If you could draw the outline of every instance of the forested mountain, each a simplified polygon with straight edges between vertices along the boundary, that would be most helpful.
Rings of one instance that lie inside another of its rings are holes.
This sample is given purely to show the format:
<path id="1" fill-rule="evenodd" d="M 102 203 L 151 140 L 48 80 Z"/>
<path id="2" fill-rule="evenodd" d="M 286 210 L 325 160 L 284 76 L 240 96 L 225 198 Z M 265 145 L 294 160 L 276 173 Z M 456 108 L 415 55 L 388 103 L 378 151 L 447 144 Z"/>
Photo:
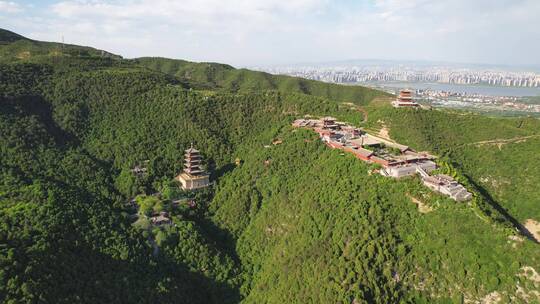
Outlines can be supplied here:
<path id="1" fill-rule="evenodd" d="M 492 118 L 464 112 L 397 110 L 387 106 L 387 94 L 365 88 L 341 86 L 238 69 L 225 65 L 155 58 L 129 60 L 90 48 L 37 42 L 0 29 L 0 303 L 454 303 L 490 301 L 525 303 L 539 302 L 540 246 L 519 231 L 528 218 L 538 221 L 540 121 L 530 118 Z M 305 115 L 331 115 L 374 132 L 386 132 L 397 141 L 440 155 L 440 162 L 475 193 L 474 204 L 458 203 L 428 190 L 415 178 L 392 180 L 372 173 L 373 166 L 325 147 L 311 131 L 291 128 L 291 121 Z M 192 142 L 202 152 L 214 185 L 199 192 L 183 193 L 173 179 L 182 167 L 183 152 Z M 173 212 L 173 226 L 151 228 L 134 219 L 128 203 L 134 196 L 158 211 L 180 196 L 197 202 L 193 207 L 182 206 Z M 130 169 L 145 162 L 148 172 L 142 176 L 134 175 Z M 151 195 L 160 191 L 161 202 Z"/>
<path id="2" fill-rule="evenodd" d="M 230 92 L 239 92 L 263 90 L 275 90 L 285 93 L 299 93 L 328 98 L 337 101 L 353 101 L 357 103 L 365 103 L 379 96 L 388 96 L 385 93 L 358 86 L 345 86 L 309 80 L 296 77 L 284 76 L 275 76 L 267 73 L 252 71 L 244 69 L 235 69 L 228 65 L 213 63 L 194 63 L 181 60 L 177 60 L 162 58 L 140 58 L 135 60 L 136 63 L 154 70 L 168 74 L 191 83 L 193 87 L 218 89 Z"/>
<path id="3" fill-rule="evenodd" d="M 85 47 L 61 43 L 47 42 L 32 40 L 12 32 L 0 28 L 0 63 L 10 62 L 19 60 L 32 61 L 43 59 L 43 57 L 48 57 L 50 59 L 57 57 L 104 57 L 119 59 L 122 57 L 102 50 L 98 50 L 90 47 Z"/>

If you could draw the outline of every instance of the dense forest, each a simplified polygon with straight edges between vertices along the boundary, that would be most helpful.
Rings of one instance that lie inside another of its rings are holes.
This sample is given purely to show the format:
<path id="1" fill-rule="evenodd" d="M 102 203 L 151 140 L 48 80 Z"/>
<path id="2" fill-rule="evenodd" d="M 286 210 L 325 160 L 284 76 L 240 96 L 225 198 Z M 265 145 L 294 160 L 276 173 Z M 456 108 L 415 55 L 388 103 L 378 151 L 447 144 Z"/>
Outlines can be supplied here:
<path id="1" fill-rule="evenodd" d="M 96 49 L 31 40 L 0 29 L 0 303 L 460 303 L 534 303 L 540 301 L 540 248 L 520 226 L 528 219 L 540 220 L 538 204 L 540 121 L 532 118 L 493 118 L 460 111 L 398 110 L 388 106 L 388 94 L 361 87 L 347 87 L 238 69 L 227 65 L 156 58 L 127 59 Z M 403 143 L 438 155 L 441 168 L 465 184 L 476 195 L 472 203 L 458 203 L 426 189 L 417 178 L 393 180 L 372 173 L 376 167 L 324 146 L 311 131 L 291 128 L 291 121 L 305 115 L 331 115 L 375 133 L 382 132 Z M 173 178 L 182 170 L 183 151 L 192 143 L 202 152 L 213 186 L 197 192 L 182 192 Z M 169 210 L 174 225 L 154 228 L 142 216 L 135 220 L 129 201 L 138 204 L 140 214 Z M 148 170 L 142 177 L 131 172 L 134 167 L 144 163 Z"/>

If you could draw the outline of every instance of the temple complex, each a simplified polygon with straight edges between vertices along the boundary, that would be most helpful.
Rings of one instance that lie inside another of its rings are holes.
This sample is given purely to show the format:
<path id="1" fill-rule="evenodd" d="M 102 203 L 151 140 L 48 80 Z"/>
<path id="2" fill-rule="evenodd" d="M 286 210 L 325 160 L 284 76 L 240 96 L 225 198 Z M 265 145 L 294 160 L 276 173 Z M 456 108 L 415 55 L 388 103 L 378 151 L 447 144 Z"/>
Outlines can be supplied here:
<path id="1" fill-rule="evenodd" d="M 411 90 L 401 90 L 396 100 L 391 103 L 395 107 L 417 107 L 420 105 L 413 100 L 412 92 Z"/>
<path id="2" fill-rule="evenodd" d="M 185 159 L 183 172 L 175 178 L 182 184 L 182 189 L 187 190 L 194 190 L 206 187 L 210 185 L 209 178 L 209 174 L 203 169 L 201 164 L 202 158 L 199 151 L 197 150 L 191 145 L 190 149 L 185 150 Z"/>
<path id="3" fill-rule="evenodd" d="M 425 186 L 434 191 L 444 194 L 457 201 L 466 201 L 472 199 L 472 194 L 464 187 L 450 177 L 442 174 L 432 176 L 428 174 L 437 169 L 437 165 L 434 161 L 436 157 L 425 152 L 418 152 L 405 145 L 400 144 L 385 138 L 372 135 L 360 129 L 342 122 L 338 122 L 335 118 L 329 117 L 318 119 L 299 119 L 293 122 L 293 127 L 308 128 L 318 133 L 322 141 L 330 148 L 343 150 L 352 154 L 357 158 L 367 162 L 380 165 L 379 173 L 385 177 L 400 178 L 419 174 Z"/>

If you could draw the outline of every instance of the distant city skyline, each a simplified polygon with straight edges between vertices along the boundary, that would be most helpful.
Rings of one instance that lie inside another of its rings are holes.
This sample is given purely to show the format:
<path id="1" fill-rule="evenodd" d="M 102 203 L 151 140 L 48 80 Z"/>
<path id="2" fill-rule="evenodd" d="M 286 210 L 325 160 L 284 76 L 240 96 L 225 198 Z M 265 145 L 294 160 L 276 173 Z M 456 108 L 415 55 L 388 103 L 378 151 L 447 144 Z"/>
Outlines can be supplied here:
<path id="1" fill-rule="evenodd" d="M 250 68 L 258 69 L 287 68 L 299 67 L 304 68 L 310 67 L 315 68 L 322 68 L 329 67 L 333 68 L 340 67 L 372 67 L 376 66 L 385 67 L 395 67 L 399 66 L 412 67 L 437 67 L 460 68 L 483 70 L 492 70 L 529 72 L 540 73 L 540 64 L 505 64 L 489 63 L 467 62 L 438 61 L 420 60 L 379 59 L 376 58 L 360 58 L 356 59 L 346 59 L 326 61 L 316 62 L 302 62 L 279 64 L 260 64 L 247 67 Z"/>
<path id="2" fill-rule="evenodd" d="M 451 1 L 435 0 L 333 0 L 228 0 L 79 0 L 75 1 L 43 0 L 0 0 L 0 26 L 36 40 L 60 41 L 64 36 L 66 43 L 94 46 L 126 57 L 158 56 L 196 61 L 210 61 L 226 63 L 238 67 L 330 62 L 368 58 L 399 61 L 438 61 L 477 64 L 540 66 L 540 0 L 455 0 Z"/>
<path id="3" fill-rule="evenodd" d="M 488 85 L 510 87 L 517 87 L 540 88 L 540 73 L 526 69 L 508 68 L 504 69 L 491 66 L 484 68 L 480 65 L 467 67 L 458 65 L 452 66 L 445 65 L 413 64 L 399 64 L 395 62 L 362 61 L 356 63 L 352 62 L 348 64 L 304 65 L 284 65 L 264 67 L 253 67 L 253 69 L 274 74 L 282 74 L 333 83 L 358 83 L 381 82 L 405 82 L 438 83 L 469 85 Z"/>

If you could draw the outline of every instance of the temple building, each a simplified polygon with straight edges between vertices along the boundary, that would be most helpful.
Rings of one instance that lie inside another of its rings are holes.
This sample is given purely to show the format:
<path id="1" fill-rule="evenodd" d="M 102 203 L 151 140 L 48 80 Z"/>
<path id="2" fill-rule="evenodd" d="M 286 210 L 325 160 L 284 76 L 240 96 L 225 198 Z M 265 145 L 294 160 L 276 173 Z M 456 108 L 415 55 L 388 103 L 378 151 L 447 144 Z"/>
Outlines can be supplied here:
<path id="1" fill-rule="evenodd" d="M 460 202 L 467 201 L 472 199 L 472 193 L 468 192 L 464 186 L 460 184 L 451 177 L 447 175 L 442 174 L 438 174 L 433 176 L 422 177 L 423 184 L 429 188 L 433 190 L 448 196 L 454 200 Z"/>
<path id="2" fill-rule="evenodd" d="M 191 145 L 190 149 L 185 150 L 185 160 L 183 172 L 175 178 L 182 184 L 182 189 L 187 190 L 194 190 L 206 187 L 210 185 L 209 178 L 209 174 L 203 169 L 201 164 L 202 158 L 199 151 L 197 150 Z"/>
<path id="3" fill-rule="evenodd" d="M 338 126 L 336 122 L 336 118 L 330 117 L 325 117 L 323 118 L 322 119 L 323 128 L 325 129 L 336 129 Z"/>
<path id="4" fill-rule="evenodd" d="M 413 91 L 405 89 L 407 90 L 401 90 L 396 100 L 391 103 L 395 107 L 417 107 L 420 105 L 413 100 L 412 92 Z"/>

